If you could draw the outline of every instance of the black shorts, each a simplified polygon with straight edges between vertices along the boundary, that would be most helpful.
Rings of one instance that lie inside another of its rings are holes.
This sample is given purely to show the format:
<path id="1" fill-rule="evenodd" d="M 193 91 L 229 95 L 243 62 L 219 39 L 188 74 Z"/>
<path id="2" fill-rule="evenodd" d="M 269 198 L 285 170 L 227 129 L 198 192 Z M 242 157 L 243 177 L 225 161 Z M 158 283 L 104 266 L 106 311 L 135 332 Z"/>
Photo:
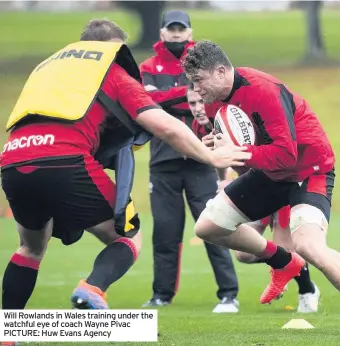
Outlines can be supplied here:
<path id="1" fill-rule="evenodd" d="M 314 174 L 301 183 L 293 182 L 277 182 L 272 180 L 261 171 L 251 170 L 239 177 L 234 181 L 225 187 L 224 191 L 240 211 L 252 221 L 259 220 L 277 211 L 288 204 L 292 207 L 301 204 L 308 204 L 316 207 L 322 211 L 329 223 L 330 217 L 331 201 L 335 178 L 334 168 L 326 174 Z"/>
<path id="2" fill-rule="evenodd" d="M 116 195 L 116 189 L 114 184 L 98 162 L 91 156 L 70 156 L 36 160 L 25 164 L 2 168 L 2 186 L 16 221 L 26 228 L 33 230 L 40 230 L 52 217 L 54 221 L 53 236 L 62 240 L 64 244 L 69 245 L 80 239 L 84 230 L 113 218 L 113 211 Z"/>

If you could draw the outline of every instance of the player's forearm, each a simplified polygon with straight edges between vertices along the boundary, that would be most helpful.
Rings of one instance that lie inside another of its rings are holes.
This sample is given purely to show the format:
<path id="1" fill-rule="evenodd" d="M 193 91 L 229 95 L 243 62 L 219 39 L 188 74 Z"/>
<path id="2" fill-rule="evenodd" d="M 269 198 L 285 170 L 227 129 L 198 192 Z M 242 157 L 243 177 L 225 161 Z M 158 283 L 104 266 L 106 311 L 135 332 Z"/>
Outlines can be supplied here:
<path id="1" fill-rule="evenodd" d="M 162 139 L 172 146 L 174 150 L 180 152 L 186 156 L 194 159 L 203 163 L 211 164 L 211 152 L 195 135 L 187 126 L 176 119 L 173 120 L 177 123 L 174 123 L 175 129 L 174 131 L 169 131 L 159 136 Z"/>
<path id="2" fill-rule="evenodd" d="M 185 86 L 180 86 L 182 87 L 177 87 L 171 88 L 167 90 L 160 90 L 150 91 L 149 94 L 152 98 L 154 102 L 159 103 L 165 102 L 170 100 L 181 99 L 186 96 L 186 91 L 187 87 Z"/>
<path id="3" fill-rule="evenodd" d="M 140 113 L 136 119 L 137 123 L 157 137 L 171 145 L 175 150 L 189 157 L 201 162 L 213 165 L 214 166 L 217 162 L 212 163 L 214 155 L 212 154 L 210 149 L 205 146 L 195 135 L 187 125 L 160 109 L 149 109 Z"/>
<path id="4" fill-rule="evenodd" d="M 248 152 L 252 153 L 252 158 L 245 163 L 249 167 L 265 171 L 269 171 L 282 170 L 289 169 L 295 166 L 297 161 L 297 148 L 295 143 L 290 144 L 292 145 L 287 144 L 287 146 L 283 147 L 272 144 L 268 145 L 256 146 L 248 145 Z"/>

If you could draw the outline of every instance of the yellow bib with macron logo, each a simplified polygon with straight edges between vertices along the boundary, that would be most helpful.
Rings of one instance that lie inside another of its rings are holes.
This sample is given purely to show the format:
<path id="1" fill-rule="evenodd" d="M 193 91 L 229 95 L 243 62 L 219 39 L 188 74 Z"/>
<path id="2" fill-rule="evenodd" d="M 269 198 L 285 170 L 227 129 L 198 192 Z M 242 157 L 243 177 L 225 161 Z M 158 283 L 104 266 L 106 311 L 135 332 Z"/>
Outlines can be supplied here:
<path id="1" fill-rule="evenodd" d="M 7 131 L 29 115 L 32 116 L 46 117 L 68 121 L 76 121 L 83 118 L 87 113 L 90 108 L 100 89 L 107 72 L 121 51 L 124 53 L 129 50 L 125 44 L 113 42 L 87 41 L 82 41 L 70 44 L 53 55 L 38 65 L 31 74 L 25 85 L 19 98 L 10 116 L 6 126 Z"/>

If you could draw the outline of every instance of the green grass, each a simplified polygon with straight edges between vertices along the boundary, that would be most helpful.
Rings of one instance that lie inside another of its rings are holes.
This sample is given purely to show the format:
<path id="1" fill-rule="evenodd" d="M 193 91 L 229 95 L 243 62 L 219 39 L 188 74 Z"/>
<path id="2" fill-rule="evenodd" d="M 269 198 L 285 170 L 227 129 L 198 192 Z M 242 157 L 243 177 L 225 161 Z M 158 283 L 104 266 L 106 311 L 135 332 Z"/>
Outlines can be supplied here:
<path id="1" fill-rule="evenodd" d="M 302 57 L 305 46 L 305 20 L 303 11 L 281 12 L 245 13 L 231 13 L 219 11 L 202 11 L 190 10 L 195 39 L 207 39 L 219 42 L 236 64 L 267 65 L 295 62 Z M 135 14 L 118 11 L 110 12 L 57 13 L 0 13 L 0 27 L 1 31 L 0 44 L 2 48 L 0 59 L 7 59 L 29 55 L 45 55 L 55 51 L 71 41 L 77 41 L 81 31 L 88 20 L 97 17 L 106 17 L 117 22 L 129 33 L 131 43 L 137 39 L 140 25 L 139 19 Z M 330 57 L 338 58 L 340 49 L 338 43 L 338 31 L 339 11 L 333 10 L 325 10 L 321 15 L 323 34 Z"/>
<path id="2" fill-rule="evenodd" d="M 286 311 L 283 307 L 290 305 L 297 309 L 297 287 L 295 282 L 290 283 L 287 293 L 283 299 L 268 306 L 262 306 L 259 302 L 259 298 L 269 279 L 268 267 L 264 265 L 246 265 L 235 262 L 240 284 L 240 313 L 236 315 L 216 315 L 211 312 L 217 302 L 216 293 L 217 287 L 203 246 L 194 247 L 189 245 L 189 240 L 192 235 L 193 221 L 188 217 L 183 250 L 182 272 L 179 291 L 172 305 L 159 309 L 159 319 L 160 345 L 260 345 L 271 346 L 282 345 L 338 345 L 340 334 L 338 326 L 340 321 L 338 312 L 340 308 L 338 293 L 318 271 L 311 269 L 312 276 L 320 288 L 322 295 L 319 313 L 312 315 L 297 314 L 296 310 Z M 81 278 L 91 271 L 93 261 L 102 246 L 88 234 L 81 241 L 70 247 L 64 247 L 56 239 L 52 240 L 45 258 L 42 264 L 36 289 L 28 305 L 32 309 L 70 309 L 69 299 L 71 292 Z M 142 214 L 142 223 L 144 245 L 140 257 L 129 273 L 122 279 L 111 287 L 108 292 L 108 300 L 112 309 L 137 309 L 151 296 L 152 270 L 151 232 L 152 224 L 150 214 Z M 13 222 L 2 220 L 0 234 L 0 273 L 3 273 L 8 260 L 18 244 Z M 312 330 L 281 330 L 282 326 L 293 318 L 304 318 L 316 327 Z M 340 236 L 338 230 L 340 226 L 340 213 L 333 217 L 329 234 L 329 244 L 340 251 Z M 98 345 L 109 345 L 109 343 L 98 343 Z M 66 346 L 72 343 L 59 343 Z M 92 342 L 85 345 L 94 345 Z"/>

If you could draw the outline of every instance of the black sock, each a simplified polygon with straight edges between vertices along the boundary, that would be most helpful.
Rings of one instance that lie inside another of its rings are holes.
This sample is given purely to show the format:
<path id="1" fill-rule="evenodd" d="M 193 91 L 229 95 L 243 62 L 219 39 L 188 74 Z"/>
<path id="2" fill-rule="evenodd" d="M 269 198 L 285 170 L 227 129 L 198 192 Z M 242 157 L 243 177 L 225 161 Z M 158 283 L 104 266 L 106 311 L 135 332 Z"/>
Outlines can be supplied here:
<path id="1" fill-rule="evenodd" d="M 118 280 L 127 272 L 134 262 L 137 256 L 135 246 L 132 240 L 128 238 L 119 238 L 118 240 L 109 245 L 99 253 L 94 263 L 93 271 L 92 272 L 86 281 L 90 285 L 98 287 L 104 292 L 106 291 L 111 284 Z"/>
<path id="2" fill-rule="evenodd" d="M 314 293 L 315 293 L 315 287 L 311 280 L 309 270 L 307 262 L 306 265 L 302 268 L 300 272 L 300 276 L 296 276 L 294 279 L 295 279 L 298 285 L 299 289 L 299 294 Z"/>
<path id="3" fill-rule="evenodd" d="M 39 261 L 27 258 L 18 254 L 14 254 L 5 271 L 3 279 L 2 292 L 2 309 L 24 309 L 33 292 L 36 283 L 39 265 Z"/>
<path id="4" fill-rule="evenodd" d="M 287 251 L 283 248 L 279 246 L 277 246 L 277 250 L 273 256 L 263 261 L 274 269 L 281 269 L 285 267 L 291 260 L 291 253 Z"/>

